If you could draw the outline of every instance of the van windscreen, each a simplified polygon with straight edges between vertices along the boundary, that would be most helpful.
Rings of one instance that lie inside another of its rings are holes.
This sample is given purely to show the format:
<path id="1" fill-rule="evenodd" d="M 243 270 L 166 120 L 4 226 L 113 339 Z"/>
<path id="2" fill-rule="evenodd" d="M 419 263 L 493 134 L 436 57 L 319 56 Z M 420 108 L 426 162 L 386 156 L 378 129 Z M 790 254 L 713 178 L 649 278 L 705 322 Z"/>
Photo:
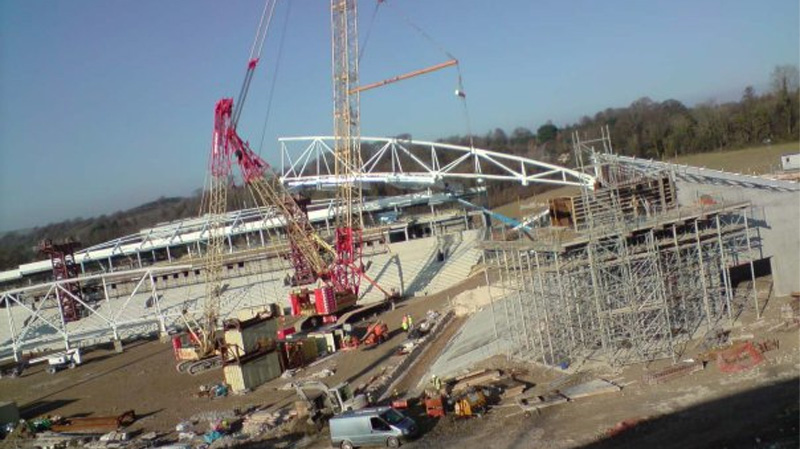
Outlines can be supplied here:
<path id="1" fill-rule="evenodd" d="M 400 413 L 393 409 L 390 409 L 379 416 L 390 424 L 396 424 L 402 421 L 406 417 Z"/>

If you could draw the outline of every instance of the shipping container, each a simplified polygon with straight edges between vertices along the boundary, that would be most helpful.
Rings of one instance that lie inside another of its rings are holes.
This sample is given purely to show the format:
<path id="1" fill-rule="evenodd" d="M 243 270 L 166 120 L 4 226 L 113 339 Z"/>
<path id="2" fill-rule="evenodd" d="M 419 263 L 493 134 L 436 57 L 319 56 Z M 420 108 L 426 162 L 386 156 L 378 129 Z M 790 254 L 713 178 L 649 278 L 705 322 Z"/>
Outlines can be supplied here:
<path id="1" fill-rule="evenodd" d="M 237 361 L 226 363 L 223 369 L 226 383 L 230 386 L 232 391 L 236 393 L 251 391 L 263 384 L 281 375 L 282 372 L 279 354 L 276 350 L 267 352 L 258 352 L 246 355 L 242 357 Z"/>
<path id="2" fill-rule="evenodd" d="M 275 349 L 278 323 L 276 318 L 261 318 L 257 317 L 248 320 L 242 321 L 235 319 L 225 321 L 225 333 L 224 335 L 228 353 L 228 359 L 240 357 L 254 351 L 265 349 Z"/>

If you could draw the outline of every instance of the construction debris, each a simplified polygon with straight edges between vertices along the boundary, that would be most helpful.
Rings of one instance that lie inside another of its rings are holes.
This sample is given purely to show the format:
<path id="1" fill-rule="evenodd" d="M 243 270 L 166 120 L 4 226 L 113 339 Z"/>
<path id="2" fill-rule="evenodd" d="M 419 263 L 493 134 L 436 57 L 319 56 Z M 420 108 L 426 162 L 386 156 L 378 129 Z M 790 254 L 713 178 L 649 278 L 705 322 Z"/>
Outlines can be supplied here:
<path id="1" fill-rule="evenodd" d="M 103 433 L 115 430 L 133 423 L 136 419 L 135 413 L 132 409 L 119 415 L 113 416 L 90 417 L 72 418 L 65 418 L 54 423 L 49 429 L 55 432 L 74 433 Z"/>
<path id="2" fill-rule="evenodd" d="M 518 396 L 522 394 L 528 387 L 528 385 L 520 383 L 514 386 L 509 388 L 505 388 L 503 392 L 503 398 L 513 398 Z"/>
<path id="3" fill-rule="evenodd" d="M 585 381 L 586 373 L 575 374 L 577 375 L 564 376 L 549 385 L 549 391 L 543 394 L 533 394 L 517 397 L 515 402 L 525 414 L 526 416 L 530 416 L 532 412 L 539 412 L 544 409 L 557 405 L 599 395 L 621 391 L 621 387 L 604 379 L 593 379 Z"/>
<path id="4" fill-rule="evenodd" d="M 623 433 L 635 427 L 645 420 L 642 419 L 634 418 L 621 421 L 606 431 L 605 435 L 608 437 L 613 437 Z"/>
<path id="5" fill-rule="evenodd" d="M 760 364 L 765 360 L 763 356 L 751 342 L 737 344 L 728 349 L 717 352 L 717 365 L 720 371 L 727 373 L 734 373 L 749 370 Z"/>
<path id="6" fill-rule="evenodd" d="M 202 385 L 198 388 L 199 390 L 197 396 L 200 397 L 212 398 L 225 397 L 228 395 L 230 389 L 228 385 L 223 382 L 214 384 Z"/>
<path id="7" fill-rule="evenodd" d="M 128 441 L 130 437 L 130 433 L 115 430 L 102 435 L 99 439 L 100 441 L 107 442 L 111 442 Z"/>
<path id="8" fill-rule="evenodd" d="M 705 365 L 703 361 L 693 361 L 689 362 L 683 362 L 679 364 L 668 367 L 658 371 L 645 373 L 642 377 L 642 381 L 646 384 L 653 385 L 664 383 L 680 377 L 686 376 L 704 369 Z"/>
<path id="9" fill-rule="evenodd" d="M 488 385 L 488 384 L 502 380 L 502 373 L 498 370 L 480 370 L 456 377 L 453 381 L 455 381 L 451 390 L 453 394 L 457 394 L 470 388 L 471 387 Z"/>
<path id="10" fill-rule="evenodd" d="M 273 412 L 263 410 L 257 411 L 250 414 L 245 417 L 242 423 L 242 433 L 251 436 L 257 436 L 271 431 L 292 419 L 297 413 L 291 413 L 287 408 Z"/>
<path id="11" fill-rule="evenodd" d="M 553 392 L 538 396 L 517 398 L 516 403 L 528 416 L 533 411 L 539 412 L 541 410 L 556 405 L 568 402 L 568 398 L 557 392 Z"/>
<path id="12" fill-rule="evenodd" d="M 777 339 L 770 339 L 759 342 L 755 344 L 759 352 L 764 353 L 775 350 L 779 349 L 780 345 L 780 341 Z"/>

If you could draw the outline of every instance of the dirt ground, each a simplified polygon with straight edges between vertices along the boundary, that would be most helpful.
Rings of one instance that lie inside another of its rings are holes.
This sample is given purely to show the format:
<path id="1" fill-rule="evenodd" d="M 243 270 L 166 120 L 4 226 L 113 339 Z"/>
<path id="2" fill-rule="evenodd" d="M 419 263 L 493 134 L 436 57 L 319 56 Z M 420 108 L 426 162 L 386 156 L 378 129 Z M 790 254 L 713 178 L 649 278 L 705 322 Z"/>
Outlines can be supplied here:
<path id="1" fill-rule="evenodd" d="M 400 326 L 403 314 L 410 313 L 416 322 L 420 322 L 428 310 L 439 310 L 447 307 L 449 298 L 464 290 L 470 289 L 482 284 L 484 278 L 477 275 L 447 290 L 425 297 L 411 298 L 399 303 L 395 310 L 386 311 L 379 317 L 389 325 L 391 338 L 376 348 L 339 352 L 313 368 L 299 372 L 294 380 L 276 379 L 245 395 L 233 395 L 213 399 L 196 397 L 200 386 L 222 382 L 222 370 L 217 370 L 194 376 L 177 373 L 170 344 L 157 341 L 138 341 L 126 344 L 123 354 L 117 354 L 110 348 L 99 347 L 85 353 L 84 363 L 73 370 L 61 371 L 53 375 L 46 373 L 43 365 L 34 366 L 17 379 L 0 379 L 0 399 L 16 401 L 25 419 L 46 415 L 58 415 L 67 417 L 115 415 L 132 408 L 141 418 L 130 428 L 170 432 L 181 421 L 210 412 L 282 407 L 296 400 L 294 390 L 279 389 L 289 382 L 326 368 L 333 368 L 336 374 L 322 380 L 331 386 L 347 379 L 353 386 L 358 386 L 380 371 L 385 362 L 391 359 L 405 338 Z"/>
<path id="2" fill-rule="evenodd" d="M 771 300 L 762 319 L 746 316 L 733 329 L 731 336 L 749 337 L 756 342 L 777 339 L 780 345 L 778 349 L 764 353 L 766 362 L 750 370 L 734 374 L 722 373 L 712 360 L 703 371 L 659 385 L 642 384 L 642 374 L 669 366 L 672 361 L 660 361 L 613 370 L 608 368 L 591 370 L 583 376 L 604 378 L 624 387 L 620 392 L 587 398 L 546 409 L 528 418 L 510 401 L 500 403 L 484 417 L 461 421 L 447 417 L 432 425 L 425 437 L 407 446 L 413 448 L 458 447 L 468 449 L 500 448 L 504 449 L 537 447 L 550 449 L 577 448 L 794 448 L 800 447 L 800 335 L 797 329 L 767 331 L 779 321 L 780 305 L 786 302 L 785 298 Z M 562 374 L 541 367 L 527 366 L 528 374 L 522 379 L 542 387 Z M 608 430 L 624 420 L 635 424 L 631 429 L 612 438 L 608 436 Z M 500 357 L 486 365 L 492 367 L 511 367 L 519 369 L 520 365 L 509 365 Z M 685 357 L 697 357 L 700 351 L 694 347 Z"/>
<path id="3" fill-rule="evenodd" d="M 721 372 L 712 359 L 702 371 L 658 385 L 647 385 L 642 382 L 643 374 L 671 366 L 671 359 L 613 369 L 599 366 L 587 367 L 577 375 L 584 380 L 603 378 L 623 387 L 620 392 L 586 398 L 552 407 L 527 418 L 511 399 L 495 403 L 489 412 L 480 418 L 461 419 L 450 416 L 439 419 L 428 418 L 418 403 L 406 411 L 419 423 L 423 436 L 405 446 L 411 449 L 455 448 L 474 449 L 509 449 L 538 448 L 551 449 L 584 448 L 590 449 L 623 448 L 754 448 L 776 449 L 800 447 L 800 333 L 797 328 L 789 330 L 770 329 L 780 322 L 779 311 L 788 298 L 774 298 L 768 303 L 763 318 L 756 320 L 753 311 L 745 312 L 731 330 L 731 338 L 755 341 L 778 340 L 780 348 L 764 353 L 765 362 L 750 370 L 732 374 Z M 513 362 L 500 355 L 476 367 L 520 371 L 517 378 L 528 383 L 536 393 L 547 391 L 550 383 L 565 376 L 563 372 L 536 365 Z M 324 430 L 313 443 L 304 442 L 303 447 L 322 448 L 330 447 Z M 621 422 L 631 423 L 632 427 L 613 436 L 608 432 Z M 695 342 L 682 358 L 698 358 L 701 351 Z M 408 377 L 417 380 L 420 375 L 412 369 Z"/>
<path id="4" fill-rule="evenodd" d="M 752 311 L 744 314 L 735 325 L 730 336 L 760 341 L 778 339 L 780 348 L 765 353 L 766 362 L 750 370 L 735 374 L 721 373 L 713 360 L 703 371 L 659 385 L 644 385 L 642 374 L 672 365 L 670 359 L 616 369 L 592 367 L 583 376 L 605 378 L 623 387 L 622 391 L 555 406 L 527 418 L 511 400 L 500 401 L 484 417 L 460 420 L 449 416 L 438 420 L 427 418 L 417 405 L 408 412 L 417 419 L 424 435 L 407 445 L 410 449 L 452 447 L 471 449 L 496 448 L 658 448 L 798 448 L 800 349 L 799 330 L 771 330 L 780 320 L 780 308 L 788 299 L 773 298 L 767 305 L 763 318 L 756 320 Z M 103 347 L 86 354 L 86 364 L 49 376 L 40 365 L 17 379 L 0 379 L 0 399 L 17 401 L 25 418 L 55 413 L 64 416 L 101 416 L 134 409 L 141 418 L 131 428 L 171 432 L 179 421 L 209 412 L 284 407 L 296 399 L 293 391 L 280 388 L 291 380 L 277 379 L 246 395 L 212 399 L 196 397 L 199 385 L 221 381 L 221 370 L 193 377 L 175 372 L 170 345 L 154 341 L 129 343 L 121 355 Z M 375 349 L 341 352 L 300 373 L 292 381 L 325 368 L 335 368 L 336 374 L 323 380 L 331 386 L 346 379 L 356 386 L 380 371 L 405 338 L 398 329 L 402 314 L 410 313 L 419 321 L 428 310 L 443 310 L 458 292 L 482 285 L 482 277 L 476 276 L 449 290 L 428 297 L 412 298 L 380 316 L 393 332 L 391 339 Z M 457 319 L 442 330 L 397 386 L 400 394 L 414 387 L 428 367 L 462 323 Z M 520 370 L 520 378 L 540 390 L 565 373 L 534 365 L 510 362 L 501 356 L 484 362 L 485 367 Z M 329 448 L 327 429 L 315 435 L 284 437 L 282 447 Z M 636 422 L 631 429 L 610 439 L 606 432 L 618 423 L 625 421 Z M 684 354 L 684 358 L 696 357 L 700 350 L 694 346 Z M 261 447 L 258 442 L 247 447 Z"/>

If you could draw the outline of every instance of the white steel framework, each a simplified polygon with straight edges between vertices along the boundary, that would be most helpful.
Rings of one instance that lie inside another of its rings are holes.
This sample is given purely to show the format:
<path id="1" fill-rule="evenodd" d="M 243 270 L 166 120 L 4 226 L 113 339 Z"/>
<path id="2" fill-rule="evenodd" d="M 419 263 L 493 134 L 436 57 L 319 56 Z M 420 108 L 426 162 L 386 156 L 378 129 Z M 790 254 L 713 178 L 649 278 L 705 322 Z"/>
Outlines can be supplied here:
<path id="1" fill-rule="evenodd" d="M 592 187 L 595 181 L 593 176 L 579 171 L 523 157 L 482 149 L 444 143 L 385 137 L 362 137 L 361 141 L 364 160 L 360 168 L 353 171 L 354 181 L 365 183 L 388 183 L 420 186 L 428 186 L 451 179 L 483 181 L 494 180 L 517 182 L 526 185 L 537 183 Z M 306 137 L 291 137 L 279 139 L 281 153 L 282 181 L 290 187 L 333 187 L 337 185 L 334 138 L 329 136 L 310 136 Z"/>
<path id="2" fill-rule="evenodd" d="M 670 172 L 674 179 L 690 181 L 694 183 L 748 188 L 780 192 L 795 192 L 800 191 L 800 183 L 792 181 L 770 179 L 758 176 L 729 172 L 706 168 L 638 158 L 613 154 L 597 153 L 602 162 L 609 162 L 632 168 L 645 175 L 652 173 L 661 172 L 666 170 Z"/>
<path id="3" fill-rule="evenodd" d="M 50 344 L 62 344 L 66 350 L 81 340 L 116 340 L 129 335 L 134 328 L 145 327 L 166 334 L 168 326 L 180 316 L 180 307 L 162 307 L 161 298 L 154 280 L 160 273 L 191 269 L 191 265 L 153 267 L 108 274 L 84 276 L 76 278 L 5 291 L 0 294 L 0 306 L 4 307 L 8 326 L 7 331 L 0 333 L 0 353 L 11 352 L 17 361 L 24 350 Z M 64 318 L 62 309 L 58 305 L 63 294 L 70 296 L 82 305 L 87 315 L 80 320 L 68 323 Z M 70 292 L 66 285 L 75 282 L 86 284 L 95 283 L 102 287 L 102 297 L 93 299 L 77 297 Z M 130 281 L 135 286 L 128 295 L 116 296 L 109 293 L 109 285 L 122 281 Z"/>

